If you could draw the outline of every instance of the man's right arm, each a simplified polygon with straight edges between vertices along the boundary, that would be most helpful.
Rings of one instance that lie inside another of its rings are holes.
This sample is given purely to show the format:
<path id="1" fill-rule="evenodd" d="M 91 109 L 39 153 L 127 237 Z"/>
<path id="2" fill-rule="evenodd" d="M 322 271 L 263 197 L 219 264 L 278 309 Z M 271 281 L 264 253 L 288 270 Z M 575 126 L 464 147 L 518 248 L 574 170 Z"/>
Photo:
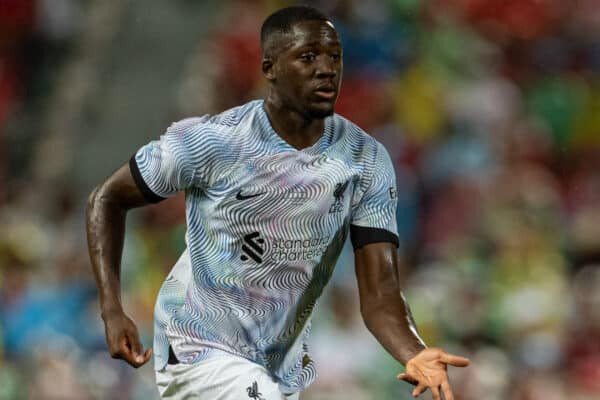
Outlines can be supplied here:
<path id="1" fill-rule="evenodd" d="M 126 213 L 129 209 L 149 204 L 136 184 L 131 172 L 129 165 L 125 164 L 103 183 L 95 188 L 89 197 L 86 216 L 88 249 L 99 293 L 101 314 L 105 324 L 106 337 L 110 353 L 113 358 L 121 358 L 136 368 L 146 363 L 151 355 L 151 349 L 143 350 L 137 328 L 133 322 L 124 312 L 121 301 L 120 288 L 120 275 L 121 259 L 124 241 Z"/>

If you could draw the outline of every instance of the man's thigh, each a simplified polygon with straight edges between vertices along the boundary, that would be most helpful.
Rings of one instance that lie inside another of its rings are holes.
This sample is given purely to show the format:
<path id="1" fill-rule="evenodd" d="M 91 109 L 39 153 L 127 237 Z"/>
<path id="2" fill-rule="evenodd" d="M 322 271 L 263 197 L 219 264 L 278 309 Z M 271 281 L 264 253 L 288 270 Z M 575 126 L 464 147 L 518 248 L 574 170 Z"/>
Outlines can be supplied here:
<path id="1" fill-rule="evenodd" d="M 299 400 L 299 394 L 287 396 L 281 393 L 278 385 L 264 368 L 243 358 L 232 356 L 222 356 L 191 365 L 182 364 L 168 365 L 162 370 L 156 372 L 156 380 L 161 399 L 168 400 L 186 400 L 190 399 L 211 400 Z"/>

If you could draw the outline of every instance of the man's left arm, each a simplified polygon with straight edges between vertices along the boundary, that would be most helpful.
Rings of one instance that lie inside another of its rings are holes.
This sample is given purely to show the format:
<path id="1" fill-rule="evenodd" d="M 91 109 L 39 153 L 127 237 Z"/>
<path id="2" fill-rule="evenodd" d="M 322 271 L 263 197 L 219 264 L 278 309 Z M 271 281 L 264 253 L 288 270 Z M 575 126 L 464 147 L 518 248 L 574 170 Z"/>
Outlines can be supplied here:
<path id="1" fill-rule="evenodd" d="M 406 372 L 399 374 L 398 378 L 416 385 L 412 396 L 418 396 L 429 388 L 432 392 L 434 400 L 440 400 L 440 388 L 446 400 L 454 400 L 447 374 L 447 365 L 463 367 L 468 365 L 469 359 L 449 354 L 438 348 L 428 348 L 419 336 L 408 306 L 400 289 L 398 266 L 398 252 L 394 243 L 386 242 L 369 243 L 355 250 L 355 263 L 360 299 L 361 314 L 367 327 L 376 338 L 389 353 L 406 367 Z"/>

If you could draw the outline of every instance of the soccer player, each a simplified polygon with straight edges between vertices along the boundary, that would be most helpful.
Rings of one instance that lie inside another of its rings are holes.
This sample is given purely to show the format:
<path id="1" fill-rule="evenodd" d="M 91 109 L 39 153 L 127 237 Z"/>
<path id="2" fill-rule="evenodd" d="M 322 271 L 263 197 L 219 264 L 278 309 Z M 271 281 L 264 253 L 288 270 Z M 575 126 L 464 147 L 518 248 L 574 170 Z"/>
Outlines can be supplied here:
<path id="1" fill-rule="evenodd" d="M 134 322 L 125 314 L 120 299 L 120 267 L 126 212 L 130 209 L 163 200 L 182 190 L 186 195 L 187 249 L 167 277 L 159 293 L 155 310 L 154 352 L 157 386 L 163 399 L 293 399 L 316 378 L 315 367 L 307 348 L 311 313 L 330 276 L 348 233 L 354 248 L 361 312 L 367 327 L 392 356 L 407 367 L 397 378 L 416 384 L 415 397 L 430 388 L 435 399 L 454 399 L 447 375 L 447 365 L 467 366 L 468 360 L 434 348 L 426 348 L 418 333 L 400 289 L 398 274 L 395 173 L 386 149 L 354 124 L 333 112 L 342 77 L 342 49 L 337 31 L 329 19 L 316 9 L 297 5 L 277 11 L 265 20 L 260 34 L 263 52 L 262 71 L 270 87 L 266 99 L 250 102 L 217 115 L 186 119 L 173 124 L 160 139 L 143 146 L 127 163 L 93 191 L 88 202 L 87 227 L 89 250 L 99 291 L 101 308 L 110 354 L 137 368 L 150 360 L 151 349 L 144 351 Z"/>

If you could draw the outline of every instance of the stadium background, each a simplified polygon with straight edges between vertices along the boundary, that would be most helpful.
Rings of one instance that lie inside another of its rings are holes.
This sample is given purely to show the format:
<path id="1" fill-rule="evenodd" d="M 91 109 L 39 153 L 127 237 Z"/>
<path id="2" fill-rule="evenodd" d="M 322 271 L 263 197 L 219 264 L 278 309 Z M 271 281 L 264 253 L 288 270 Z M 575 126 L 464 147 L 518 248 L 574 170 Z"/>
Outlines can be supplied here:
<path id="1" fill-rule="evenodd" d="M 395 0 L 372 2 L 341 0 L 312 2 L 332 15 L 345 45 L 345 77 L 337 109 L 383 142 L 394 160 L 398 178 L 400 236 L 402 240 L 404 287 L 422 335 L 430 343 L 472 358 L 471 368 L 450 371 L 457 399 L 579 400 L 600 398 L 600 236 L 600 3 L 595 0 Z M 258 37 L 261 20 L 285 1 L 0 0 L 0 399 L 157 399 L 151 364 L 137 371 L 108 357 L 85 242 L 84 201 L 94 185 L 126 161 L 138 147 L 161 134 L 170 122 L 186 116 L 216 112 L 263 94 Z M 393 379 L 400 368 L 365 331 L 358 312 L 351 253 L 347 247 L 328 291 L 315 313 L 312 345 L 321 376 L 303 399 L 409 399 L 409 389 Z M 160 283 L 184 245 L 181 197 L 130 214 L 123 266 L 123 296 L 127 312 L 138 322 L 146 346 L 151 345 L 153 304 Z"/>

